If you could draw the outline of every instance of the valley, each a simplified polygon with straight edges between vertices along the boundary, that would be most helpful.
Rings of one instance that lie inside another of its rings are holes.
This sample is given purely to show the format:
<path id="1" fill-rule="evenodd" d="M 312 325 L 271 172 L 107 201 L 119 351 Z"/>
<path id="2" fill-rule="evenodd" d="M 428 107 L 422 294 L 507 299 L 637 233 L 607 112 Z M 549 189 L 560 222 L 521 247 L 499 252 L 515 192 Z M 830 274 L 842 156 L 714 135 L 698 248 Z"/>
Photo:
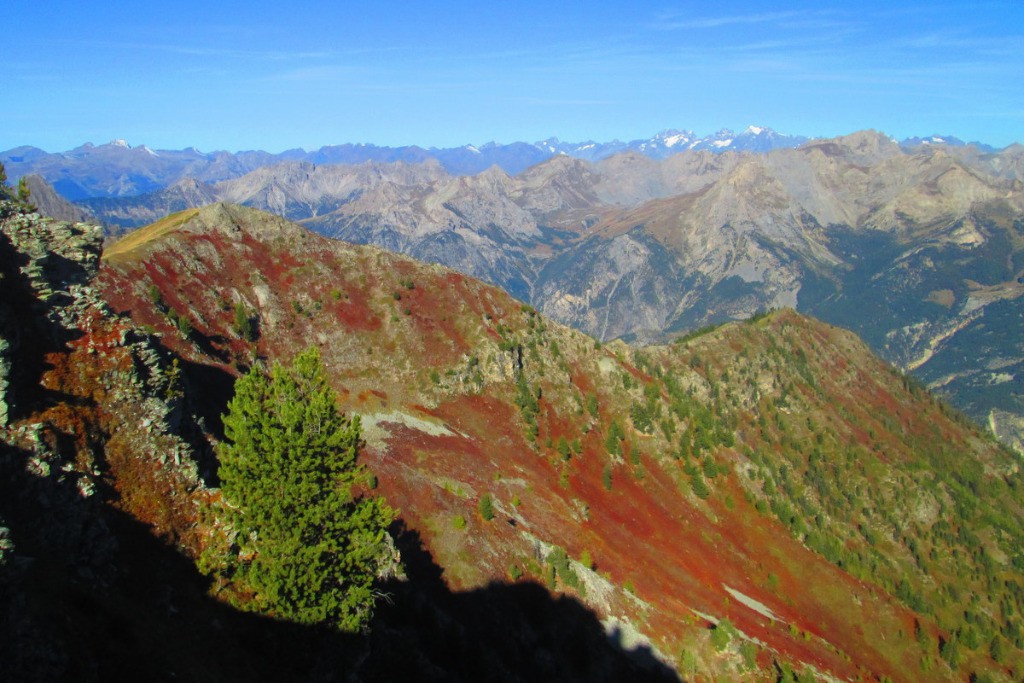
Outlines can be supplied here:
<path id="1" fill-rule="evenodd" d="M 83 203 L 105 223 L 125 228 L 156 220 L 170 212 L 226 200 L 276 213 L 328 236 L 381 247 L 452 268 L 497 285 L 552 318 L 606 341 L 664 342 L 695 329 L 787 306 L 857 332 L 883 358 L 918 378 L 1019 451 L 1024 414 L 1020 368 L 1024 254 L 1024 197 L 1020 145 L 999 152 L 945 144 L 899 145 L 878 132 L 865 132 L 762 153 L 690 150 L 659 159 L 631 151 L 593 161 L 560 155 L 511 175 L 495 167 L 474 175 L 453 175 L 437 161 L 324 165 L 290 161 L 212 184 L 187 179 L 151 195 L 89 200 Z"/>

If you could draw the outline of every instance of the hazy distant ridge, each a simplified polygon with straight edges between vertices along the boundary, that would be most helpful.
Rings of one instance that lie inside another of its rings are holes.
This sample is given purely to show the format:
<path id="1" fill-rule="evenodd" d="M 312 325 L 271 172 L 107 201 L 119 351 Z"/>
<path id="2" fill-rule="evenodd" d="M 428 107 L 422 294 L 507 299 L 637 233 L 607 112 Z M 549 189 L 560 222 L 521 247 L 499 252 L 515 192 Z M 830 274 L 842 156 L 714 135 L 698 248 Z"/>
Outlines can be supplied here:
<path id="1" fill-rule="evenodd" d="M 9 178 L 15 182 L 23 175 L 39 174 L 63 196 L 72 201 L 101 197 L 124 197 L 159 191 L 185 178 L 211 183 L 238 177 L 261 167 L 287 161 L 303 161 L 315 164 L 355 164 L 369 161 L 386 163 L 397 162 L 418 163 L 435 158 L 449 174 L 474 175 L 494 165 L 513 175 L 558 154 L 594 161 L 626 151 L 635 151 L 655 159 L 663 159 L 676 153 L 689 150 L 765 152 L 773 149 L 798 147 L 809 139 L 805 136 L 784 134 L 762 126 L 751 126 L 739 133 L 724 129 L 710 135 L 700 136 L 689 130 L 666 130 L 648 139 L 602 142 L 563 142 L 555 138 L 534 142 L 491 143 L 450 148 L 394 147 L 349 143 L 325 146 L 313 151 L 294 149 L 275 154 L 263 151 L 223 151 L 201 152 L 193 147 L 182 150 L 154 150 L 144 145 L 132 145 L 122 139 L 99 145 L 87 143 L 68 151 L 52 153 L 30 146 L 20 146 L 0 153 Z M 911 144 L 930 143 L 940 137 L 910 138 Z M 948 144 L 964 144 L 954 138 L 944 138 Z"/>

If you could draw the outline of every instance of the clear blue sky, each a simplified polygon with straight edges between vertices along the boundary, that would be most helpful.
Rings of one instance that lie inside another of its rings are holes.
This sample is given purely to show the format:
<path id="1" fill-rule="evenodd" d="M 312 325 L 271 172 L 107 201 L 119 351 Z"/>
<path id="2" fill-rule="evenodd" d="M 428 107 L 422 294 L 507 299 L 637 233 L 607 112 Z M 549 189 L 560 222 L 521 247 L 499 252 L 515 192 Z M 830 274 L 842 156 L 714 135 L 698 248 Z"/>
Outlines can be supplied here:
<path id="1" fill-rule="evenodd" d="M 1024 139 L 1024 0 L 918 3 L 864 1 L 856 3 L 660 2 L 425 2 L 260 2 L 89 3 L 77 2 L 11 2 L 4 10 L 0 50 L 0 150 L 27 143 L 54 152 L 117 138 L 159 149 L 283 149 L 349 142 L 451 146 L 555 137 L 570 141 L 644 138 L 669 128 L 689 128 L 700 134 L 757 123 L 790 133 L 829 137 L 871 127 L 897 137 L 941 133 L 1001 146 Z"/>

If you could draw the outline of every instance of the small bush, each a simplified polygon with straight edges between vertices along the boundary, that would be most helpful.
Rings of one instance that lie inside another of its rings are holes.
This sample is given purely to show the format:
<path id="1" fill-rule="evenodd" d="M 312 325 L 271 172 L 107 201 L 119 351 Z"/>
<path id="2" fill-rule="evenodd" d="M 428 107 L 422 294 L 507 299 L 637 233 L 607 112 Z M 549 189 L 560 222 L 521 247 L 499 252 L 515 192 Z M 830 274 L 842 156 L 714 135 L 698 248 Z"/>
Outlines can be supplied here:
<path id="1" fill-rule="evenodd" d="M 492 498 L 489 493 L 485 493 L 478 502 L 478 510 L 482 518 L 486 521 L 490 521 L 494 519 L 495 515 Z"/>
<path id="2" fill-rule="evenodd" d="M 156 284 L 151 284 L 148 289 L 148 294 L 151 302 L 158 310 L 163 311 L 165 308 L 165 304 L 160 290 Z"/>
<path id="3" fill-rule="evenodd" d="M 695 495 L 702 499 L 706 499 L 710 496 L 710 492 L 702 476 L 698 472 L 691 477 L 691 487 Z"/>
<path id="4" fill-rule="evenodd" d="M 716 650 L 723 651 L 730 643 L 734 629 L 728 619 L 723 618 L 715 627 L 712 631 L 711 636 L 711 641 Z"/>
<path id="5" fill-rule="evenodd" d="M 594 566 L 592 558 L 588 550 L 584 549 L 581 554 L 579 560 L 580 564 L 581 564 L 588 569 L 593 570 Z"/>
<path id="6" fill-rule="evenodd" d="M 256 327 L 252 316 L 243 302 L 237 302 L 234 307 L 234 319 L 233 328 L 238 337 L 246 341 L 252 342 L 256 340 Z"/>

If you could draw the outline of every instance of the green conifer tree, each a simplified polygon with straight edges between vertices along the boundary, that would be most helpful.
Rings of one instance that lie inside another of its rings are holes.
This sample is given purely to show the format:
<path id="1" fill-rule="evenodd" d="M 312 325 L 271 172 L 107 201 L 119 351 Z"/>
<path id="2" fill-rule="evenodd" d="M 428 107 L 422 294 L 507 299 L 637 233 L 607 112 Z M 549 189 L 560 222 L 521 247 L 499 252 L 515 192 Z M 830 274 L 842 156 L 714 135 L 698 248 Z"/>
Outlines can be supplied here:
<path id="1" fill-rule="evenodd" d="M 359 495 L 356 489 L 367 477 L 357 461 L 361 441 L 359 416 L 347 417 L 339 413 L 316 348 L 297 355 L 289 369 L 275 363 L 269 378 L 255 369 L 236 381 L 235 394 L 223 419 L 227 441 L 219 450 L 221 487 L 228 523 L 235 533 L 234 545 L 218 569 L 227 577 L 255 593 L 254 607 L 279 617 L 305 624 L 326 624 L 343 631 L 355 632 L 366 627 L 374 605 L 373 581 L 384 555 L 386 528 L 395 515 L 380 498 Z"/>
<path id="2" fill-rule="evenodd" d="M 244 303 L 240 301 L 235 304 L 234 311 L 234 329 L 236 333 L 241 339 L 251 342 L 256 340 L 256 328 L 252 318 L 248 309 Z"/>
<path id="3" fill-rule="evenodd" d="M 19 178 L 17 193 L 18 199 L 23 203 L 29 203 L 30 191 L 28 187 L 26 177 Z"/>
<path id="4" fill-rule="evenodd" d="M 488 493 L 485 493 L 478 502 L 478 510 L 482 518 L 486 521 L 490 521 L 494 519 L 495 515 L 492 496 Z"/>
<path id="5" fill-rule="evenodd" d="M 2 163 L 0 163 L 0 199 L 9 199 L 13 198 L 11 191 L 7 184 L 7 178 L 6 171 Z"/>

